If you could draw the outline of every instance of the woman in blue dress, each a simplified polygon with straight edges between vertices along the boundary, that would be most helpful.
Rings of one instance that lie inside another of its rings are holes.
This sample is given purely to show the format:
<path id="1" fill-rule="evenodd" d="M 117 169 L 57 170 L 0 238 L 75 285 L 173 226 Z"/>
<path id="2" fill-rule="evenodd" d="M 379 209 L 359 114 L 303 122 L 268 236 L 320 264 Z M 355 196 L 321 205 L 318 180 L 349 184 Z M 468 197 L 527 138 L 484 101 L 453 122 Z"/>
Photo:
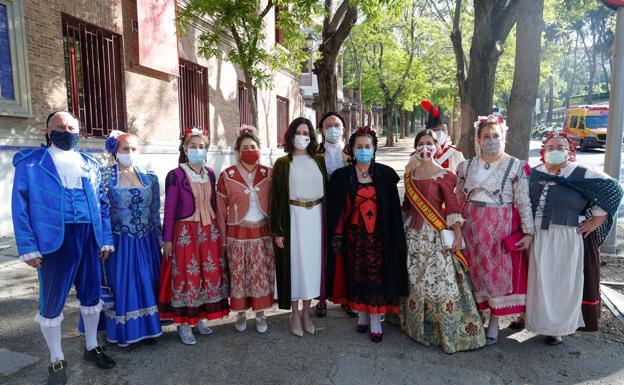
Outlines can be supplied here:
<path id="1" fill-rule="evenodd" d="M 123 347 L 141 341 L 152 345 L 162 333 L 157 305 L 157 294 L 162 255 L 161 250 L 160 191 L 158 179 L 155 174 L 136 167 L 138 141 L 136 136 L 125 133 L 113 132 L 106 142 L 106 149 L 113 154 L 116 161 L 113 165 L 104 169 L 102 173 L 106 192 L 110 203 L 110 211 L 115 250 L 105 262 L 104 269 L 107 283 L 111 288 L 114 300 L 112 306 L 105 306 L 106 330 L 106 340 Z"/>

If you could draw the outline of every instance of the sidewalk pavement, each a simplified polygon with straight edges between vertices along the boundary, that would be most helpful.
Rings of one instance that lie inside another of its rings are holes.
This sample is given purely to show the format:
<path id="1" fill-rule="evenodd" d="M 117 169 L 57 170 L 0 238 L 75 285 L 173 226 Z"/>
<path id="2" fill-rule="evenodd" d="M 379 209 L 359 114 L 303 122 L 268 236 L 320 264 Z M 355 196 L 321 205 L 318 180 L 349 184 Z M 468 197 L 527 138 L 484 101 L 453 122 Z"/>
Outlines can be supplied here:
<path id="1" fill-rule="evenodd" d="M 197 336 L 197 346 L 187 346 L 180 343 L 174 326 L 165 326 L 163 335 L 156 346 L 138 344 L 124 349 L 108 345 L 107 350 L 117 362 L 115 369 L 103 371 L 82 360 L 83 340 L 76 331 L 80 306 L 71 292 L 62 326 L 64 352 L 68 361 L 70 384 L 380 384 L 506 384 L 624 384 L 624 342 L 621 338 L 623 326 L 604 310 L 600 331 L 595 333 L 580 333 L 564 338 L 564 343 L 554 347 L 543 345 L 541 337 L 525 330 L 519 332 L 503 329 L 498 344 L 475 351 L 446 355 L 437 347 L 425 347 L 412 340 L 395 325 L 384 322 L 384 338 L 380 344 L 371 343 L 367 335 L 354 332 L 355 320 L 348 316 L 336 305 L 329 304 L 327 318 L 313 318 L 317 333 L 299 338 L 290 334 L 288 312 L 276 310 L 267 313 L 269 329 L 263 336 L 256 332 L 252 313 L 248 314 L 248 330 L 241 334 L 234 330 L 235 315 L 211 322 L 215 333 L 210 336 Z M 37 279 L 36 270 L 19 261 L 12 238 L 1 238 L 0 243 L 0 362 L 0 385 L 45 384 L 49 354 L 37 324 L 33 320 L 38 304 Z M 380 148 L 378 159 L 399 169 L 408 161 L 411 143 L 394 149 Z M 504 329 L 509 324 L 510 318 L 501 322 Z"/>

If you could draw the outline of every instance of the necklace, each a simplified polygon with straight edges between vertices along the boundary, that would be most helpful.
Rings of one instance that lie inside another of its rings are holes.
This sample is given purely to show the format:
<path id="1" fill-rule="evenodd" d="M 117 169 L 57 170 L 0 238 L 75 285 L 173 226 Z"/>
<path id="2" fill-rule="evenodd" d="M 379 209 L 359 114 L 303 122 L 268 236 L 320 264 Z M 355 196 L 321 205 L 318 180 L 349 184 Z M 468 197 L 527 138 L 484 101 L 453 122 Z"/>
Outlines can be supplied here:
<path id="1" fill-rule="evenodd" d="M 190 170 L 191 169 L 196 174 L 201 176 L 203 173 L 203 167 L 201 167 L 199 172 L 194 169 L 193 170 L 193 166 L 192 168 L 188 162 L 186 163 Z"/>
<path id="2" fill-rule="evenodd" d="M 255 173 L 257 169 L 257 163 L 250 171 L 242 162 L 240 163 L 239 172 L 242 176 L 243 174 L 242 169 L 243 171 L 244 169 L 247 173 L 246 177 L 249 181 L 253 181 L 255 177 Z"/>
<path id="3" fill-rule="evenodd" d="M 499 159 L 497 159 L 493 161 L 489 162 L 490 161 L 485 161 L 484 159 L 480 158 L 480 162 L 485 170 L 489 170 L 491 168 L 492 164 L 496 163 Z"/>
<path id="4" fill-rule="evenodd" d="M 138 186 L 138 185 L 133 177 L 133 173 L 134 174 L 132 169 L 129 169 L 125 170 L 120 170 L 120 179 L 121 179 L 127 182 L 130 186 L 130 187 L 134 187 Z"/>
<path id="5" fill-rule="evenodd" d="M 357 167 L 356 166 L 356 171 L 357 169 L 360 173 L 363 179 L 364 178 L 368 178 L 369 176 L 368 170 L 364 171 L 361 170 Z"/>

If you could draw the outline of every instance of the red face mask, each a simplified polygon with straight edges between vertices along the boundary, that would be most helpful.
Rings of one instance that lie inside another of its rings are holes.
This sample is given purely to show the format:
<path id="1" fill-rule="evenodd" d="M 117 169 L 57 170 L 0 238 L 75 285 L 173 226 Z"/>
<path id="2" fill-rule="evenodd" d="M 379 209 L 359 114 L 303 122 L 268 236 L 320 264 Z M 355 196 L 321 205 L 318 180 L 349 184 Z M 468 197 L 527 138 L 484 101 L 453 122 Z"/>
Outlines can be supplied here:
<path id="1" fill-rule="evenodd" d="M 259 160 L 260 156 L 260 151 L 258 150 L 241 150 L 240 155 L 241 153 L 241 160 L 245 163 L 250 164 L 254 164 Z"/>

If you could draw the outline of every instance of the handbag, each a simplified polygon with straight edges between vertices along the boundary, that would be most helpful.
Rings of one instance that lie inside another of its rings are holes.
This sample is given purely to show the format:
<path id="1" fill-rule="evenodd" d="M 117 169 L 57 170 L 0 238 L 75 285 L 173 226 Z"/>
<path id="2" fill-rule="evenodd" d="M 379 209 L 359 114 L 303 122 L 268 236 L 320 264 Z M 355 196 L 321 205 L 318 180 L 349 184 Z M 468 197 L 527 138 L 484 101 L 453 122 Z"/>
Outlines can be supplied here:
<path id="1" fill-rule="evenodd" d="M 524 233 L 521 231 L 516 231 L 509 236 L 505 238 L 502 240 L 503 244 L 503 248 L 506 252 L 511 253 L 516 251 L 517 249 L 516 243 L 521 240 L 524 236 Z"/>
<path id="2" fill-rule="evenodd" d="M 455 241 L 455 233 L 453 230 L 447 229 L 442 229 L 440 232 L 440 237 L 442 246 L 444 250 L 451 250 Z M 461 243 L 461 248 L 462 250 L 466 248 L 466 246 L 464 238 L 462 236 Z"/>

